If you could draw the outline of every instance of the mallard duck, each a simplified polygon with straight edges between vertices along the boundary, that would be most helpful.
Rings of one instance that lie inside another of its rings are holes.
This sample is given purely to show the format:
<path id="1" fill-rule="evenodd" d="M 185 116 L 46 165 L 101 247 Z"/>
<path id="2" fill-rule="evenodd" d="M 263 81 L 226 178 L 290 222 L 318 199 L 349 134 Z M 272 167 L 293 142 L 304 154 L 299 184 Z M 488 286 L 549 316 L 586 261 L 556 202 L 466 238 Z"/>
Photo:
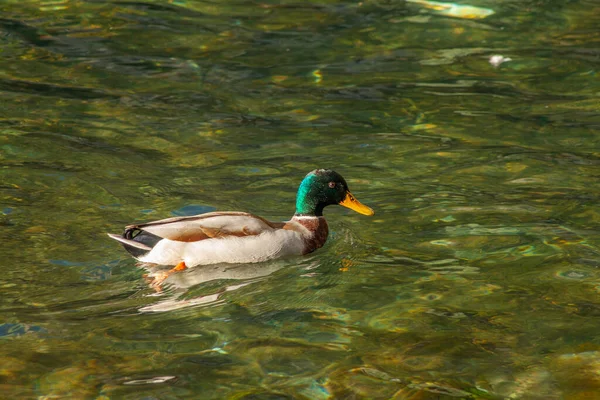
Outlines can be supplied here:
<path id="1" fill-rule="evenodd" d="M 170 272 L 183 270 L 189 267 L 219 263 L 255 263 L 288 256 L 308 254 L 323 246 L 328 236 L 328 227 L 322 212 L 325 206 L 338 204 L 365 215 L 373 215 L 375 211 L 361 203 L 351 194 L 344 178 L 333 170 L 318 169 L 308 173 L 299 186 L 296 199 L 296 212 L 288 222 L 271 222 L 261 217 L 246 212 L 213 212 L 192 216 L 170 218 L 152 222 L 127 226 L 123 235 L 107 234 L 112 238 L 120 242 L 131 255 L 142 262 L 165 265 L 176 265 Z"/>

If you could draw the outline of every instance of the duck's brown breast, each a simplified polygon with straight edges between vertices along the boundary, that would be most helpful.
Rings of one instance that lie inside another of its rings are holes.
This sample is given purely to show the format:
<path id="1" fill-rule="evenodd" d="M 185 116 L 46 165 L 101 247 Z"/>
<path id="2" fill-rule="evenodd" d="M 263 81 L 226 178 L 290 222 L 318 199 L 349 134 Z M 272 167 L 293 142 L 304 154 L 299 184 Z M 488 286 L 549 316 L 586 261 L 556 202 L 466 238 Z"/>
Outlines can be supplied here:
<path id="1" fill-rule="evenodd" d="M 304 238 L 305 246 L 303 254 L 308 254 L 323 246 L 327 240 L 328 234 L 328 226 L 324 217 L 306 217 L 302 216 L 300 217 L 293 217 L 284 227 L 284 229 L 288 229 L 295 230 L 302 229 Z M 305 229 L 305 230 L 297 226 L 299 225 Z"/>

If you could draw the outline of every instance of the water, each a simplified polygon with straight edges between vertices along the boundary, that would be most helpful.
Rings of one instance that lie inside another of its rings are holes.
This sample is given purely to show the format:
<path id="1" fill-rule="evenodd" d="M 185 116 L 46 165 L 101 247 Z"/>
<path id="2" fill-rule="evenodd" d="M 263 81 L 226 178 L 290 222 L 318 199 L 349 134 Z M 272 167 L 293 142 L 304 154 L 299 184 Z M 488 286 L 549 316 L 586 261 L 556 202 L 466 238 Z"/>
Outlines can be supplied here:
<path id="1" fill-rule="evenodd" d="M 395 1 L 250 2 L 168 1 L 9 1 L 0 4 L 0 233 L 3 259 L 0 304 L 0 377 L 5 398 L 158 399 L 394 398 L 399 399 L 598 399 L 600 362 L 598 331 L 600 308 L 598 166 L 600 162 L 598 52 L 599 3 L 592 1 L 472 1 L 465 4 L 495 11 L 483 19 L 441 15 L 430 3 Z M 249 211 L 277 221 L 292 215 L 296 188 L 305 173 L 317 167 L 332 167 L 345 176 L 354 194 L 377 212 L 371 219 L 334 206 L 325 210 L 332 234 L 326 246 L 310 256 L 254 265 L 202 267 L 170 278 L 162 293 L 148 287 L 146 273 L 104 232 L 118 232 L 128 223 L 217 210 Z M 512 59 L 494 68 L 488 61 L 494 54 Z"/>

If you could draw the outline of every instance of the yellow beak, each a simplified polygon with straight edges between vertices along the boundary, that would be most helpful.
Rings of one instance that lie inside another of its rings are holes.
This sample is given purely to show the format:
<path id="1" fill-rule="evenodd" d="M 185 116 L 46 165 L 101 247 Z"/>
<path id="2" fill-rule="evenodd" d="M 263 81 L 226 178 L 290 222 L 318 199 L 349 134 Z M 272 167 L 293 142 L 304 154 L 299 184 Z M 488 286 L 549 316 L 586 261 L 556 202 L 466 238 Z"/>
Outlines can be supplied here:
<path id="1" fill-rule="evenodd" d="M 361 203 L 348 191 L 347 191 L 344 199 L 338 204 L 348 208 L 362 214 L 372 216 L 370 215 L 374 215 L 374 211 L 369 207 Z"/>

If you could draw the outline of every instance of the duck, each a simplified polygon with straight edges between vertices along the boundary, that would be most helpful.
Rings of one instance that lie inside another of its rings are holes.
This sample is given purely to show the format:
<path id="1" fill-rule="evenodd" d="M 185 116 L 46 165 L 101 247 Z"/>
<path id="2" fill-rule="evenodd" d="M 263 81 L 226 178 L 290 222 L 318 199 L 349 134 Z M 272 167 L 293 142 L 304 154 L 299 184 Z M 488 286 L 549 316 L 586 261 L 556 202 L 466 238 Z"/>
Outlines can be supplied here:
<path id="1" fill-rule="evenodd" d="M 142 263 L 156 264 L 175 267 L 158 278 L 156 283 L 162 282 L 172 273 L 196 266 L 224 263 L 234 264 L 262 262 L 285 257 L 306 255 L 322 247 L 327 240 L 329 229 L 322 210 L 329 205 L 339 205 L 368 216 L 374 215 L 374 210 L 363 204 L 350 192 L 346 180 L 338 173 L 330 169 L 315 169 L 307 174 L 301 182 L 297 191 L 295 212 L 290 220 L 283 222 L 273 222 L 251 213 L 235 211 L 217 211 L 191 216 L 175 217 L 146 223 L 127 225 L 122 235 L 108 233 L 109 237 L 121 243 L 128 253 Z"/>

